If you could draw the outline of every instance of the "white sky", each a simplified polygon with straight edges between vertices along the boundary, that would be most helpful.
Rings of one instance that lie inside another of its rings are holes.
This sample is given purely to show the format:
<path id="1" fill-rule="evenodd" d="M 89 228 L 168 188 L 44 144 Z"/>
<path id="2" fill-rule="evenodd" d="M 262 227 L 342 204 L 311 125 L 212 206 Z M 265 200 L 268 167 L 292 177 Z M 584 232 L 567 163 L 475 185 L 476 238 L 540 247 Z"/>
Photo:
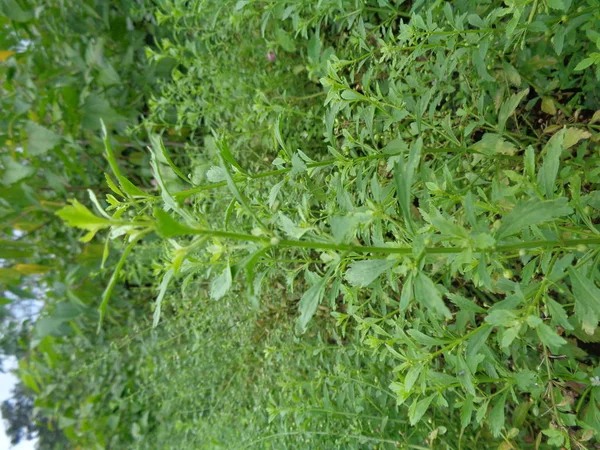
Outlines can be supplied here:
<path id="1" fill-rule="evenodd" d="M 0 402 L 1 402 L 11 397 L 10 391 L 18 379 L 11 373 L 7 372 L 8 373 L 0 373 Z M 11 449 L 9 438 L 5 435 L 5 429 L 4 420 L 0 420 L 0 449 Z M 23 441 L 18 445 L 11 448 L 15 450 L 35 450 L 35 440 L 30 441 Z M 8 370 L 16 365 L 14 360 L 5 360 L 4 370 Z"/>

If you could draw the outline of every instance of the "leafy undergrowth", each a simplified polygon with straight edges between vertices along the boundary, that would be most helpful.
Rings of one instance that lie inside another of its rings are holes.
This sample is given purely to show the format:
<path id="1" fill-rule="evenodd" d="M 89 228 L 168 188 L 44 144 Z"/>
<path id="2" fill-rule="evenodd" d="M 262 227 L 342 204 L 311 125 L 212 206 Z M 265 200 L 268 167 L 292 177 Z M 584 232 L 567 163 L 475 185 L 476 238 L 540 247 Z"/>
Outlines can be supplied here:
<path id="1" fill-rule="evenodd" d="M 154 187 L 143 186 L 124 164 L 109 127 L 102 130 L 110 170 L 106 177 L 110 191 L 103 199 L 91 192 L 90 208 L 75 199 L 57 213 L 69 225 L 88 231 L 83 240 L 106 239 L 106 252 L 96 257 L 115 270 L 101 297 L 99 316 L 89 313 L 88 323 L 99 319 L 99 330 L 120 329 L 113 341 L 91 344 L 84 333 L 43 339 L 23 369 L 39 391 L 39 402 L 73 441 L 87 448 L 476 449 L 595 448 L 600 434 L 600 288 L 600 59 L 600 4 L 596 1 L 451 2 L 333 1 L 225 1 L 187 2 L 168 0 L 153 10 L 157 25 L 170 32 L 145 53 L 151 62 L 171 61 L 171 77 L 159 81 L 144 118 L 130 133 L 148 133 L 148 162 Z M 122 311 L 122 279 L 137 286 L 134 298 L 145 299 L 146 315 L 131 317 Z M 82 355 L 77 361 L 53 353 Z"/>

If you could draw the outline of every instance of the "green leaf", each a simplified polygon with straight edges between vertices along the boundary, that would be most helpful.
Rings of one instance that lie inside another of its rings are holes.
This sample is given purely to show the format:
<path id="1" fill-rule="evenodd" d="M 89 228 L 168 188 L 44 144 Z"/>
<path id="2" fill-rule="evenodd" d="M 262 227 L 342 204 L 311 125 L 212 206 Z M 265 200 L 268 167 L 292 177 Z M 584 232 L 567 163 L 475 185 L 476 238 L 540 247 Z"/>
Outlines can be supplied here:
<path id="1" fill-rule="evenodd" d="M 560 447 L 564 444 L 565 438 L 563 434 L 562 430 L 558 429 L 550 428 L 542 431 L 543 435 L 548 436 L 548 444 L 555 447 Z"/>
<path id="2" fill-rule="evenodd" d="M 44 154 L 53 148 L 60 142 L 61 138 L 59 135 L 48 129 L 34 122 L 29 121 L 25 127 L 28 138 L 27 145 L 27 153 L 36 156 Z"/>
<path id="3" fill-rule="evenodd" d="M 419 303 L 438 315 L 449 319 L 453 316 L 442 299 L 441 294 L 432 280 L 422 272 L 419 272 L 416 277 L 414 285 L 414 294 L 416 299 Z"/>
<path id="4" fill-rule="evenodd" d="M 479 313 L 486 313 L 487 311 L 486 309 L 481 307 L 477 305 L 471 300 L 465 298 L 457 294 L 449 293 L 447 296 L 453 304 L 454 304 L 462 310 L 467 311 Z"/>
<path id="5" fill-rule="evenodd" d="M 280 212 L 278 215 L 278 224 L 281 230 L 289 237 L 297 240 L 301 238 L 306 232 L 310 231 L 310 228 L 306 228 L 298 226 L 287 216 Z"/>
<path id="6" fill-rule="evenodd" d="M 550 8 L 560 10 L 567 11 L 568 7 L 566 2 L 564 1 L 566 0 L 547 0 L 547 3 Z M 572 3 L 570 2 L 570 0 L 568 4 Z"/>
<path id="7" fill-rule="evenodd" d="M 515 234 L 532 225 L 537 225 L 549 221 L 553 219 L 571 214 L 573 212 L 572 208 L 568 206 L 568 200 L 563 197 L 555 200 L 549 200 L 543 201 L 536 198 L 518 202 L 514 209 L 502 219 L 501 225 L 497 232 L 497 239 L 499 240 Z"/>
<path id="8" fill-rule="evenodd" d="M 412 233 L 414 229 L 410 206 L 411 194 L 411 188 L 413 184 L 413 177 L 420 160 L 421 151 L 423 144 L 422 138 L 420 136 L 412 146 L 409 154 L 408 161 L 405 162 L 402 155 L 394 167 L 394 177 L 398 202 L 408 230 Z"/>
<path id="9" fill-rule="evenodd" d="M 251 207 L 248 199 L 238 188 L 225 162 L 227 160 L 228 162 L 231 155 L 227 143 L 221 139 L 219 147 L 219 157 L 227 185 L 230 191 L 234 197 L 243 208 L 259 225 L 264 230 L 268 230 L 268 229 L 261 220 L 256 213 Z"/>
<path id="10" fill-rule="evenodd" d="M 495 437 L 499 437 L 504 427 L 505 421 L 505 405 L 507 393 L 503 393 L 500 397 L 496 402 L 490 413 L 489 420 L 489 425 L 491 433 Z"/>
<path id="11" fill-rule="evenodd" d="M 507 326 L 513 323 L 517 317 L 513 311 L 509 310 L 505 310 L 499 309 L 501 310 L 495 310 L 493 311 L 485 317 L 485 322 L 493 326 Z"/>
<path id="12" fill-rule="evenodd" d="M 562 305 L 557 302 L 550 297 L 546 297 L 545 302 L 548 308 L 550 315 L 552 319 L 552 324 L 563 327 L 566 330 L 573 330 L 574 328 L 570 323 L 567 315 Z"/>
<path id="13" fill-rule="evenodd" d="M 212 299 L 217 300 L 221 299 L 228 291 L 232 285 L 232 280 L 231 269 L 229 264 L 220 275 L 211 282 L 209 294 Z"/>
<path id="14" fill-rule="evenodd" d="M 55 214 L 66 222 L 68 226 L 74 227 L 90 231 L 83 239 L 84 243 L 90 241 L 99 230 L 110 227 L 112 223 L 108 219 L 99 217 L 95 215 L 86 207 L 75 199 L 71 201 L 71 205 L 64 207 Z"/>
<path id="15" fill-rule="evenodd" d="M 426 412 L 433 399 L 435 398 L 436 394 L 434 394 L 424 399 L 419 400 L 416 397 L 415 399 L 409 408 L 408 413 L 409 420 L 411 427 L 418 423 Z"/>
<path id="16" fill-rule="evenodd" d="M 404 384 L 404 389 L 409 392 L 410 392 L 415 383 L 418 379 L 423 368 L 423 367 L 419 365 L 419 366 L 412 367 L 407 373 L 405 377 Z"/>
<path id="17" fill-rule="evenodd" d="M 513 377 L 518 388 L 525 392 L 530 392 L 530 389 L 534 388 L 536 384 L 537 378 L 537 374 L 530 370 L 522 370 L 522 371 L 514 373 Z"/>
<path id="18" fill-rule="evenodd" d="M 575 300 L 575 317 L 580 322 L 583 329 L 589 335 L 593 335 L 600 319 L 600 289 L 597 288 L 594 282 L 585 276 L 580 269 L 575 269 L 569 266 L 568 271 L 572 287 Z"/>
<path id="19" fill-rule="evenodd" d="M 157 226 L 156 230 L 159 235 L 164 238 L 169 238 L 177 236 L 191 235 L 198 234 L 198 230 L 184 225 L 172 218 L 170 214 L 156 207 L 153 214 L 156 219 Z"/>
<path id="20" fill-rule="evenodd" d="M 157 154 L 160 154 L 178 177 L 187 183 L 192 184 L 189 179 L 189 178 L 184 175 L 174 163 L 169 156 L 162 140 L 159 136 L 155 135 L 150 135 L 150 142 L 152 147 Z"/>
<path id="21" fill-rule="evenodd" d="M 400 311 L 404 311 L 406 309 L 413 298 L 413 281 L 414 277 L 413 272 L 409 273 L 404 282 L 402 289 L 400 303 L 399 307 Z"/>
<path id="22" fill-rule="evenodd" d="M 0 11 L 10 19 L 16 22 L 26 22 L 34 18 L 35 14 L 33 9 L 25 11 L 16 0 L 2 0 L 0 3 Z"/>
<path id="23" fill-rule="evenodd" d="M 471 423 L 472 413 L 474 409 L 473 402 L 473 396 L 467 395 L 461 407 L 460 418 L 461 416 L 461 428 L 464 429 Z"/>
<path id="24" fill-rule="evenodd" d="M 561 337 L 550 327 L 542 323 L 540 323 L 535 329 L 538 336 L 541 341 L 554 353 L 558 353 L 560 349 L 563 345 L 567 343 L 566 340 Z"/>
<path id="25" fill-rule="evenodd" d="M 319 37 L 318 33 L 314 33 L 309 40 L 307 46 L 307 56 L 314 62 L 318 61 L 320 57 L 321 51 L 321 41 Z"/>
<path id="26" fill-rule="evenodd" d="M 581 71 L 587 68 L 592 65 L 595 61 L 594 58 L 588 57 L 579 62 L 574 69 L 574 71 Z"/>
<path id="27" fill-rule="evenodd" d="M 221 181 L 226 181 L 226 175 L 221 167 L 215 166 L 211 166 L 213 167 L 210 167 L 206 174 L 206 176 L 209 182 L 214 183 L 223 182 Z"/>
<path id="28" fill-rule="evenodd" d="M 589 139 L 592 135 L 589 131 L 577 128 L 566 128 L 564 135 L 564 141 L 563 143 L 564 149 L 568 149 L 577 144 L 581 140 L 585 139 Z"/>
<path id="29" fill-rule="evenodd" d="M 517 149 L 513 144 L 503 138 L 501 135 L 493 133 L 485 133 L 481 140 L 472 145 L 472 149 L 486 155 L 493 156 L 500 154 L 512 155 L 516 153 Z"/>
<path id="30" fill-rule="evenodd" d="M 150 195 L 137 187 L 133 183 L 123 176 L 119 176 L 118 178 L 121 190 L 131 198 L 145 198 L 150 197 Z"/>
<path id="31" fill-rule="evenodd" d="M 504 132 L 506 123 L 508 119 L 515 111 L 517 107 L 524 97 L 528 95 L 530 89 L 526 89 L 522 91 L 514 94 L 505 101 L 500 108 L 499 112 L 498 121 L 498 129 L 500 133 Z"/>
<path id="32" fill-rule="evenodd" d="M 128 256 L 131 251 L 137 243 L 137 239 L 128 244 L 120 258 L 102 295 L 101 299 L 101 303 L 98 309 L 99 313 L 99 319 L 98 323 L 97 332 L 100 332 L 101 327 L 105 316 L 108 303 L 123 267 Z"/>
<path id="33" fill-rule="evenodd" d="M 291 53 L 296 50 L 295 42 L 294 41 L 287 32 L 280 28 L 275 29 L 275 37 L 278 44 L 286 51 Z"/>
<path id="34" fill-rule="evenodd" d="M 153 315 L 153 327 L 157 326 L 159 322 L 161 313 L 162 303 L 163 299 L 165 295 L 169 284 L 174 274 L 174 269 L 170 268 L 163 276 L 162 280 L 159 287 L 159 293 L 155 302 L 155 307 Z"/>
<path id="35" fill-rule="evenodd" d="M 321 277 L 315 274 L 314 275 L 315 283 L 304 293 L 300 300 L 299 305 L 300 316 L 299 317 L 296 325 L 298 332 L 302 334 L 306 331 L 308 322 L 310 322 L 323 298 L 328 278 L 327 276 Z"/>
<path id="36" fill-rule="evenodd" d="M 6 155 L 0 158 L 1 164 L 4 169 L 0 181 L 4 186 L 9 186 L 29 177 L 35 173 L 35 168 L 13 160 L 10 156 Z"/>
<path id="37" fill-rule="evenodd" d="M 406 332 L 412 337 L 420 344 L 428 346 L 436 346 L 446 344 L 450 341 L 442 339 L 432 337 L 427 335 L 416 329 L 410 329 Z"/>
<path id="38" fill-rule="evenodd" d="M 538 185 L 547 198 L 551 199 L 554 193 L 556 180 L 559 168 L 561 155 L 565 147 L 564 143 L 566 130 L 563 129 L 553 135 L 544 148 L 545 155 L 544 157 L 542 166 L 538 174 Z"/>
<path id="39" fill-rule="evenodd" d="M 488 326 L 481 326 L 479 330 L 475 334 L 469 338 L 465 354 L 466 362 L 471 372 L 474 373 L 477 371 L 477 367 L 480 362 L 479 352 L 483 348 L 486 343 L 488 338 L 492 331 L 492 327 Z"/>
<path id="40" fill-rule="evenodd" d="M 102 123 L 109 125 L 113 125 L 126 120 L 126 118 L 118 114 L 118 112 L 110 106 L 110 102 L 102 95 L 96 94 L 91 94 L 86 99 L 82 108 L 83 117 L 82 118 L 82 127 L 91 131 L 96 131 L 102 128 Z"/>
<path id="41" fill-rule="evenodd" d="M 393 267 L 397 262 L 396 260 L 376 259 L 360 261 L 351 264 L 345 275 L 345 279 L 353 286 L 365 287 L 369 285 L 383 273 Z"/>

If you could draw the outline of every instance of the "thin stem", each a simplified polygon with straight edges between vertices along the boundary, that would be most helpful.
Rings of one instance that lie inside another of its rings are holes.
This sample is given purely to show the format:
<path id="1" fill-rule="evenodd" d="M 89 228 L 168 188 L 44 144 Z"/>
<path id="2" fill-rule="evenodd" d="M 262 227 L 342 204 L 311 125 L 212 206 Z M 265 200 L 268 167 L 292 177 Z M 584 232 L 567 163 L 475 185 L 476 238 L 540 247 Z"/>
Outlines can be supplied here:
<path id="1" fill-rule="evenodd" d="M 256 236 L 249 234 L 232 232 L 220 230 L 195 229 L 193 234 L 213 236 L 221 238 L 263 243 L 284 248 L 295 248 L 320 249 L 361 253 L 410 255 L 414 252 L 412 247 L 388 247 L 366 246 L 325 242 L 291 240 L 287 239 L 278 239 L 265 236 Z M 506 245 L 501 245 L 491 249 L 481 249 L 466 247 L 426 247 L 423 252 L 428 255 L 445 254 L 457 254 L 467 250 L 477 253 L 498 252 L 498 253 L 509 252 L 522 249 L 564 247 L 570 247 L 582 244 L 589 245 L 600 245 L 600 238 L 591 238 L 589 239 L 547 240 L 529 241 Z M 274 243 L 272 239 L 277 239 Z"/>

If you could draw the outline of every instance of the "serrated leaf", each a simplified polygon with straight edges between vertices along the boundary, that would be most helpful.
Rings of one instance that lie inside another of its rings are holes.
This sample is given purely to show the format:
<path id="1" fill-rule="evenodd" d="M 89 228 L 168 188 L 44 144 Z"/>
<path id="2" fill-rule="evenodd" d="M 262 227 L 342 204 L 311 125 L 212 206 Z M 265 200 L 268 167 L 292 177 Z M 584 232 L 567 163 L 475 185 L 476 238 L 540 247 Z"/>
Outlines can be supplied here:
<path id="1" fill-rule="evenodd" d="M 563 327 L 566 330 L 573 330 L 574 328 L 570 323 L 567 315 L 562 305 L 557 302 L 548 296 L 545 300 L 549 312 L 552 319 L 552 324 Z"/>
<path id="2" fill-rule="evenodd" d="M 575 316 L 581 324 L 584 331 L 589 335 L 593 335 L 600 319 L 600 291 L 592 280 L 588 279 L 580 270 L 569 266 L 568 270 L 575 300 Z"/>
<path id="3" fill-rule="evenodd" d="M 105 218 L 99 217 L 94 214 L 85 206 L 76 200 L 72 200 L 71 205 L 63 207 L 62 209 L 56 212 L 56 215 L 60 217 L 69 226 L 87 230 L 90 232 L 85 238 L 85 243 L 92 239 L 95 234 L 100 230 L 111 226 L 111 221 Z"/>
<path id="4" fill-rule="evenodd" d="M 292 168 L 289 175 L 293 176 L 306 171 L 307 170 L 307 166 L 306 164 L 300 157 L 297 153 L 294 153 L 292 157 Z"/>
<path id="5" fill-rule="evenodd" d="M 530 370 L 522 370 L 515 373 L 514 372 L 513 377 L 518 388 L 525 392 L 529 392 L 531 388 L 535 387 L 536 383 L 537 377 L 536 373 Z"/>
<path id="6" fill-rule="evenodd" d="M 60 136 L 52 131 L 34 122 L 29 121 L 25 127 L 26 132 L 28 137 L 27 142 L 27 153 L 36 156 L 44 154 L 55 147 L 61 140 Z"/>
<path id="7" fill-rule="evenodd" d="M 36 171 L 34 167 L 15 161 L 11 156 L 6 155 L 1 157 L 1 162 L 4 169 L 0 179 L 0 183 L 6 186 L 9 186 L 29 177 L 35 173 Z"/>
<path id="8" fill-rule="evenodd" d="M 501 135 L 493 133 L 485 133 L 481 140 L 472 145 L 472 149 L 486 155 L 493 156 L 500 154 L 512 155 L 516 153 L 517 149 L 514 144 L 504 139 Z"/>
<path id="9" fill-rule="evenodd" d="M 324 296 L 325 288 L 328 278 L 327 276 L 319 277 L 315 275 L 316 281 L 303 295 L 300 300 L 299 305 L 300 317 L 298 318 L 296 326 L 299 333 L 303 333 L 307 330 L 307 325 L 314 315 Z"/>
<path id="10" fill-rule="evenodd" d="M 228 265 L 223 271 L 220 275 L 211 282 L 209 294 L 212 299 L 217 300 L 221 299 L 228 292 L 232 285 L 231 267 Z"/>
<path id="11" fill-rule="evenodd" d="M 421 272 L 419 272 L 416 277 L 414 285 L 414 294 L 417 301 L 428 309 L 440 316 L 450 319 L 452 315 L 450 311 L 445 304 L 438 289 L 432 280 L 428 276 Z"/>
<path id="12" fill-rule="evenodd" d="M 502 219 L 502 223 L 497 233 L 497 239 L 499 240 L 515 234 L 532 225 L 537 225 L 549 221 L 553 219 L 571 214 L 573 212 L 572 208 L 568 206 L 568 200 L 564 198 L 542 201 L 537 198 L 533 198 L 528 200 L 519 202 L 511 212 Z"/>
<path id="13" fill-rule="evenodd" d="M 345 279 L 353 286 L 365 287 L 369 285 L 383 273 L 393 267 L 398 262 L 395 260 L 374 259 L 370 260 L 360 261 L 351 264 L 345 274 Z"/>
<path id="14" fill-rule="evenodd" d="M 293 239 L 300 239 L 304 234 L 311 229 L 298 226 L 287 216 L 280 212 L 278 215 L 278 224 L 280 229 L 289 237 Z"/>
<path id="15" fill-rule="evenodd" d="M 505 405 L 507 393 L 503 393 L 500 397 L 496 402 L 490 413 L 489 420 L 489 424 L 490 430 L 493 436 L 496 437 L 500 436 L 505 423 Z"/>
<path id="16" fill-rule="evenodd" d="M 541 341 L 554 353 L 558 353 L 560 349 L 563 345 L 567 343 L 565 339 L 558 335 L 555 330 L 548 326 L 542 323 L 540 323 L 535 329 L 538 336 Z"/>
<path id="17" fill-rule="evenodd" d="M 523 99 L 529 92 L 529 88 L 512 95 L 504 102 L 500 108 L 498 118 L 498 128 L 500 133 L 504 132 L 506 123 L 508 119 L 515 111 L 519 104 Z"/>
<path id="18" fill-rule="evenodd" d="M 211 166 L 209 170 L 207 171 L 206 176 L 208 180 L 209 181 L 213 183 L 224 181 L 226 180 L 226 175 L 224 170 L 220 167 L 215 166 Z"/>
<path id="19" fill-rule="evenodd" d="M 465 354 L 466 362 L 471 372 L 474 373 L 477 371 L 477 367 L 480 362 L 479 351 L 484 347 L 486 343 L 488 338 L 492 331 L 492 327 L 488 326 L 482 326 L 474 335 L 469 338 Z"/>
<path id="20" fill-rule="evenodd" d="M 565 128 L 564 140 L 563 145 L 565 149 L 569 149 L 571 147 L 575 145 L 581 140 L 590 138 L 593 135 L 588 131 L 577 128 Z"/>
<path id="21" fill-rule="evenodd" d="M 509 310 L 503 310 L 502 309 L 493 311 L 485 317 L 485 322 L 493 326 L 507 326 L 514 322 L 517 316 L 513 311 Z"/>

